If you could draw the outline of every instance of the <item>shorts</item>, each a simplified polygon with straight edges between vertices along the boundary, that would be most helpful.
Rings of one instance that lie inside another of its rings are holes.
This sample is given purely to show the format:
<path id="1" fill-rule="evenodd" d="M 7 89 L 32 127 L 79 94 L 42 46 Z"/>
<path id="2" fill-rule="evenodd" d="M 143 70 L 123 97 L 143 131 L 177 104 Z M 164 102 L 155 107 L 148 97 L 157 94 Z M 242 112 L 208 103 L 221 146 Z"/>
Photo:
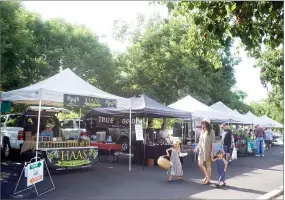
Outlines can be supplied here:
<path id="1" fill-rule="evenodd" d="M 225 154 L 231 154 L 232 152 L 232 150 L 231 145 L 225 145 L 223 146 Z"/>
<path id="2" fill-rule="evenodd" d="M 265 140 L 265 142 L 267 145 L 272 144 L 272 140 Z"/>

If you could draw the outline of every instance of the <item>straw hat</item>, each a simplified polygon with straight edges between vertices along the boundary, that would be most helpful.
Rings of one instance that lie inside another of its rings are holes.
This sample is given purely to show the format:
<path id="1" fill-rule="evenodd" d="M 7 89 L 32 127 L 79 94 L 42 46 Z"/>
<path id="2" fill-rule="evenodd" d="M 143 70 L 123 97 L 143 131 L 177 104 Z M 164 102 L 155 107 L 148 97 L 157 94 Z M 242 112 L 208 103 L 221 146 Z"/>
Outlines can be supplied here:
<path id="1" fill-rule="evenodd" d="M 46 126 L 46 128 L 52 128 L 54 126 L 50 123 L 47 123 Z"/>
<path id="2" fill-rule="evenodd" d="M 210 122 L 211 122 L 209 118 L 204 118 L 202 121 L 202 122 L 206 122 L 210 124 Z"/>

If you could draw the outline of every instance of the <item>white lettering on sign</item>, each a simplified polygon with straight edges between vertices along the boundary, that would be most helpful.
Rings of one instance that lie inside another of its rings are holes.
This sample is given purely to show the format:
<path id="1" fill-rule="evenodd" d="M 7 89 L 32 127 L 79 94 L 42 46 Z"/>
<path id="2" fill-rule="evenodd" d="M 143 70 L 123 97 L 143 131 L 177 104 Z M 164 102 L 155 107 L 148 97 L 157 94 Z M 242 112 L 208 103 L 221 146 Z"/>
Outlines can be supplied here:
<path id="1" fill-rule="evenodd" d="M 111 124 L 118 123 L 118 118 L 115 119 L 114 117 L 106 117 L 98 116 L 98 122 L 100 123 L 104 123 Z M 121 123 L 121 124 L 125 125 L 129 124 L 129 122 L 130 120 L 126 118 L 119 118 L 119 120 Z M 132 121 L 132 124 L 135 124 L 136 123 L 136 119 L 134 118 L 130 121 Z"/>

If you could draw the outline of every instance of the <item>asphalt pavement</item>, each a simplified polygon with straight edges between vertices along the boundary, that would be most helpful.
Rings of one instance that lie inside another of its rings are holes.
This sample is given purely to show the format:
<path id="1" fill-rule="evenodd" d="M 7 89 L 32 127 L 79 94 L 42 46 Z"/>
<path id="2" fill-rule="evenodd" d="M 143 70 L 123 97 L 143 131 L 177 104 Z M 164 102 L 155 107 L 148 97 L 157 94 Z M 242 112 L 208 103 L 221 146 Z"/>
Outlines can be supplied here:
<path id="1" fill-rule="evenodd" d="M 245 157 L 240 157 L 229 166 L 226 175 L 226 181 L 228 186 L 224 189 L 217 189 L 213 186 L 216 182 L 216 167 L 213 163 L 213 176 L 212 185 L 205 186 L 201 184 L 202 179 L 204 178 L 198 167 L 196 162 L 192 162 L 186 158 L 183 165 L 184 175 L 184 181 L 174 180 L 171 183 L 167 182 L 167 178 L 166 171 L 158 167 L 144 169 L 139 165 L 132 165 L 132 172 L 128 171 L 128 160 L 120 160 L 120 163 L 100 163 L 92 169 L 69 171 L 52 174 L 52 178 L 55 185 L 55 190 L 38 197 L 32 189 L 14 196 L 14 189 L 23 166 L 15 161 L 9 161 L 1 162 L 1 199 L 30 199 L 34 198 L 39 199 L 75 199 L 87 200 L 102 199 L 107 200 L 120 199 L 124 200 L 133 199 L 255 199 L 262 195 L 283 185 L 283 167 L 284 161 L 283 150 L 283 146 L 276 146 L 272 149 L 265 152 L 265 157 L 255 157 L 251 156 Z M 52 187 L 49 177 L 45 176 L 45 180 L 37 185 L 38 193 L 44 192 Z M 24 178 L 19 185 L 23 188 L 25 184 Z"/>

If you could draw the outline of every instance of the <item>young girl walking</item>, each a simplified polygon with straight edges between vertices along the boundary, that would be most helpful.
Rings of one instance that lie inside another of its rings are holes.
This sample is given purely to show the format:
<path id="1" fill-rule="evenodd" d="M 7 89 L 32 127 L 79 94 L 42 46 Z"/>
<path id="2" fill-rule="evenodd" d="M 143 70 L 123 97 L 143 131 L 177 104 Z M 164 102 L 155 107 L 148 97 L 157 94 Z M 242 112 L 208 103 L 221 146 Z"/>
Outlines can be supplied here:
<path id="1" fill-rule="evenodd" d="M 171 151 L 170 161 L 172 165 L 171 166 L 167 173 L 169 176 L 168 182 L 171 182 L 172 178 L 172 176 L 178 176 L 178 179 L 181 180 L 183 175 L 182 165 L 179 157 L 180 151 L 180 147 L 179 142 L 175 142 L 172 148 L 170 148 L 166 150 L 167 156 L 169 156 L 169 151 Z"/>
<path id="2" fill-rule="evenodd" d="M 221 187 L 225 187 L 226 185 L 225 180 L 225 176 L 227 168 L 228 163 L 223 157 L 223 151 L 221 150 L 220 149 L 217 153 L 217 158 L 211 158 L 212 160 L 212 162 L 216 162 L 217 164 L 218 180 L 218 184 L 214 185 L 219 188 Z"/>

